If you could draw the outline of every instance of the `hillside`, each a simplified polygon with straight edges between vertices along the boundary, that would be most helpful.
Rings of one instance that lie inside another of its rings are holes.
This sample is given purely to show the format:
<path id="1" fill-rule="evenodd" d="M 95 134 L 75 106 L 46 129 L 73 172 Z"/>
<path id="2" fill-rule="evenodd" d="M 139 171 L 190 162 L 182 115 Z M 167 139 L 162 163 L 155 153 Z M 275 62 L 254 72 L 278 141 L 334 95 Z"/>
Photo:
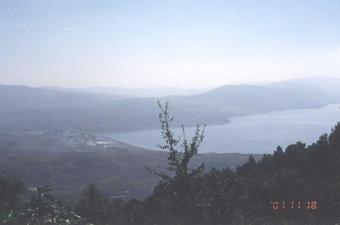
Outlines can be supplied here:
<path id="1" fill-rule="evenodd" d="M 160 177 L 151 173 L 145 168 L 147 167 L 155 171 L 166 171 L 167 165 L 166 152 L 149 150 L 136 147 L 123 143 L 110 140 L 113 144 L 108 147 L 100 146 L 93 146 L 89 141 L 84 146 L 84 142 L 78 139 L 81 135 L 72 134 L 67 138 L 60 136 L 48 134 L 23 134 L 15 136 L 0 135 L 0 173 L 16 177 L 24 181 L 28 187 L 44 185 L 48 185 L 54 190 L 54 194 L 59 198 L 71 204 L 75 201 L 79 199 L 81 191 L 88 183 L 93 182 L 97 184 L 106 196 L 113 197 L 124 196 L 130 198 L 143 198 L 151 193 L 154 187 L 158 182 Z M 198 164 L 204 162 L 209 169 L 211 167 L 222 168 L 229 166 L 233 168 L 246 162 L 249 155 L 237 154 L 202 154 L 193 162 L 193 166 Z M 94 137 L 88 136 L 87 141 Z"/>
<path id="2" fill-rule="evenodd" d="M 150 196 L 144 200 L 133 199 L 129 201 L 112 200 L 102 207 L 95 208 L 97 212 L 106 212 L 99 215 L 87 216 L 95 207 L 80 205 L 79 211 L 81 215 L 98 224 L 115 224 L 138 225 L 160 224 L 167 225 L 177 224 L 196 225 L 219 224 L 276 225 L 332 225 L 339 224 L 340 196 L 339 174 L 340 170 L 340 123 L 337 124 L 328 135 L 324 134 L 314 143 L 308 146 L 301 142 L 289 145 L 285 150 L 280 147 L 272 154 L 264 155 L 262 159 L 257 159 L 251 156 L 247 162 L 235 170 L 225 169 L 202 170 L 200 167 L 189 171 L 184 168 L 181 160 L 173 167 L 176 172 L 175 176 L 163 178 L 156 186 Z M 84 198 L 81 203 L 89 202 L 91 198 Z"/>
<path id="3" fill-rule="evenodd" d="M 286 81 L 276 82 L 268 85 L 268 86 L 275 87 L 280 87 L 285 88 L 289 87 L 294 88 L 304 88 L 317 89 L 327 94 L 331 98 L 335 99 L 334 98 L 338 99 L 340 96 L 339 90 L 340 84 L 340 80 L 339 78 L 331 77 L 327 77 L 315 76 L 317 77 L 312 77 L 301 79 L 290 80 Z"/>
<path id="4" fill-rule="evenodd" d="M 157 100 L 170 101 L 173 114 L 176 115 L 176 126 L 183 124 L 190 126 L 200 123 L 205 123 L 209 125 L 227 123 L 230 117 L 282 110 L 318 107 L 340 102 L 340 97 L 336 91 L 340 86 L 340 82 L 332 82 L 326 81 L 312 82 L 308 80 L 294 80 L 281 83 L 260 86 L 250 85 L 227 85 L 201 94 L 181 96 L 172 96 L 157 98 L 124 98 L 120 96 L 72 91 L 65 89 L 59 89 L 55 90 L 17 86 L 0 86 L 0 133 L 27 130 L 49 129 L 54 128 L 62 130 L 71 130 L 91 132 L 110 132 L 133 131 L 147 129 L 158 128 L 158 115 Z"/>
<path id="5" fill-rule="evenodd" d="M 99 131 L 114 132 L 139 130 L 158 127 L 158 122 L 157 118 L 158 114 L 157 99 L 153 98 L 133 98 L 123 99 L 109 95 L 83 93 L 67 91 L 54 90 L 50 90 L 18 86 L 0 86 L 0 133 L 4 133 L 28 130 L 45 130 L 52 129 L 86 131 Z M 224 123 L 229 121 L 223 112 L 214 112 L 210 110 L 199 110 L 189 105 L 183 105 L 174 109 L 178 116 L 180 122 L 192 125 L 200 121 L 205 121 L 208 123 Z"/>
<path id="6" fill-rule="evenodd" d="M 319 107 L 323 106 L 327 104 L 334 103 L 328 94 L 316 88 L 295 88 L 294 86 L 280 87 L 281 88 L 274 87 L 250 85 L 241 85 L 235 86 L 231 85 L 227 85 L 205 93 L 195 96 L 182 97 L 181 99 L 171 98 L 172 102 L 181 102 L 184 104 L 199 104 L 209 108 L 225 112 L 229 117 L 247 114 L 251 114 L 292 109 Z"/>

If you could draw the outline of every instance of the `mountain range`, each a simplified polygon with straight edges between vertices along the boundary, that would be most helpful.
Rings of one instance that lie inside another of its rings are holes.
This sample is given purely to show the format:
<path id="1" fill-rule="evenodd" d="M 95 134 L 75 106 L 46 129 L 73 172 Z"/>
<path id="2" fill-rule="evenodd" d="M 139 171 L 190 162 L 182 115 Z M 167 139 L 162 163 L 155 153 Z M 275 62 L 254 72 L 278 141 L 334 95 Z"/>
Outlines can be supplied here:
<path id="1" fill-rule="evenodd" d="M 53 188 L 56 196 L 70 203 L 79 198 L 81 189 L 89 182 L 96 182 L 106 196 L 117 197 L 132 197 L 143 198 L 151 192 L 160 179 L 145 168 L 147 167 L 157 171 L 166 171 L 167 164 L 166 157 L 166 152 L 148 150 L 112 140 L 100 139 L 88 133 L 106 131 L 114 132 L 147 129 L 159 127 L 157 101 L 165 102 L 170 100 L 170 110 L 176 117 L 177 125 L 182 123 L 189 126 L 199 123 L 215 124 L 228 122 L 231 117 L 278 110 L 295 109 L 318 107 L 340 102 L 340 96 L 338 92 L 340 85 L 340 80 L 333 78 L 315 77 L 311 78 L 279 82 L 261 85 L 227 85 L 201 93 L 190 95 L 176 95 L 144 98 L 140 96 L 127 96 L 123 94 L 97 93 L 59 88 L 34 88 L 22 86 L 0 86 L 0 174 L 18 177 L 24 181 L 28 186 L 36 186 L 46 184 Z M 210 153 L 200 155 L 192 164 L 197 165 L 203 161 L 208 168 L 224 168 L 228 166 L 234 168 L 246 162 L 250 155 L 244 154 L 222 154 Z M 262 155 L 255 155 L 258 160 Z M 102 147 L 108 143 L 110 147 Z"/>
<path id="2" fill-rule="evenodd" d="M 84 89 L 80 90 L 59 88 L 35 88 L 23 86 L 0 86 L 0 132 L 4 133 L 25 130 L 45 130 L 53 128 L 57 129 L 93 132 L 111 132 L 132 131 L 155 128 L 159 128 L 157 100 L 170 102 L 170 110 L 176 117 L 176 126 L 183 124 L 190 127 L 198 123 L 204 123 L 208 125 L 227 123 L 231 117 L 283 110 L 321 107 L 330 104 L 340 102 L 340 79 L 328 77 L 313 77 L 304 79 L 285 81 L 262 85 L 226 85 L 201 93 L 190 95 L 175 95 L 156 97 L 140 97 L 138 93 L 134 96 L 128 96 L 122 92 L 117 91 L 110 93 L 106 91 L 96 91 Z"/>

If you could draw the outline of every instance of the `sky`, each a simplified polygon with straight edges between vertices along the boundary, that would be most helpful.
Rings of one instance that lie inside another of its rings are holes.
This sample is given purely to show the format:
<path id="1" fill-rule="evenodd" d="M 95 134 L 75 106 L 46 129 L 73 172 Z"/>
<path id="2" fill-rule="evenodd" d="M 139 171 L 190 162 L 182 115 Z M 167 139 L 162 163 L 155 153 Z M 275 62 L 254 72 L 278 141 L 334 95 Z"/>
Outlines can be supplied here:
<path id="1" fill-rule="evenodd" d="M 130 87 L 168 87 L 197 88 L 219 86 L 226 84 L 255 83 L 300 78 L 312 76 L 331 76 L 340 77 L 340 0 L 203 0 L 42 0 L 0 0 L 0 84 L 11 84 L 35 86 L 84 87 L 99 86 Z"/>

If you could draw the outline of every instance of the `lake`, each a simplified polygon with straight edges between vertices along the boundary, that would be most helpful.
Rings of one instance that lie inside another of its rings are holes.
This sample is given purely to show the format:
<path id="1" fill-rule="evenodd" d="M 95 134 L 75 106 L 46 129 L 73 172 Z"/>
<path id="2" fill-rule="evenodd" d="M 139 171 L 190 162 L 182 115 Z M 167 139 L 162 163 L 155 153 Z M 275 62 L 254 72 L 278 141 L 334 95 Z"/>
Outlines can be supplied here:
<path id="1" fill-rule="evenodd" d="M 329 105 L 323 108 L 296 110 L 292 110 L 273 112 L 248 116 L 237 117 L 231 118 L 230 123 L 219 125 L 207 126 L 205 134 L 205 138 L 200 150 L 201 153 L 206 152 L 211 152 L 230 153 L 234 152 L 241 153 L 270 153 L 274 151 L 278 145 L 285 147 L 290 144 L 300 141 L 310 144 L 317 140 L 320 135 L 324 133 L 329 133 L 331 129 L 340 119 L 340 110 L 339 105 Z M 163 143 L 160 132 L 160 130 L 147 130 L 135 132 L 103 134 L 106 136 L 134 145 L 152 149 L 158 149 L 156 144 Z M 194 128 L 186 128 L 186 132 L 189 137 Z M 177 135 L 181 134 L 181 129 L 173 129 Z"/>

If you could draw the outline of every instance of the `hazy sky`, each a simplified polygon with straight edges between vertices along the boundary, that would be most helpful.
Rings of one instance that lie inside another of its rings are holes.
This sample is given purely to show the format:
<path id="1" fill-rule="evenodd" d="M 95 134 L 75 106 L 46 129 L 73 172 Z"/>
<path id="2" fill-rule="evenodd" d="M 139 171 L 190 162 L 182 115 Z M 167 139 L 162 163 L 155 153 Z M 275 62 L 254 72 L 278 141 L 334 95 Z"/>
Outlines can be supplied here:
<path id="1" fill-rule="evenodd" d="M 91 86 L 111 86 L 144 87 L 164 86 L 197 87 L 215 86 L 230 83 L 258 82 L 321 75 L 340 77 L 340 0 L 231 0 L 137 0 L 133 1 L 125 0 L 118 1 L 112 0 L 0 0 L 0 84 L 22 84 L 36 86 L 47 85 L 72 87 Z"/>

